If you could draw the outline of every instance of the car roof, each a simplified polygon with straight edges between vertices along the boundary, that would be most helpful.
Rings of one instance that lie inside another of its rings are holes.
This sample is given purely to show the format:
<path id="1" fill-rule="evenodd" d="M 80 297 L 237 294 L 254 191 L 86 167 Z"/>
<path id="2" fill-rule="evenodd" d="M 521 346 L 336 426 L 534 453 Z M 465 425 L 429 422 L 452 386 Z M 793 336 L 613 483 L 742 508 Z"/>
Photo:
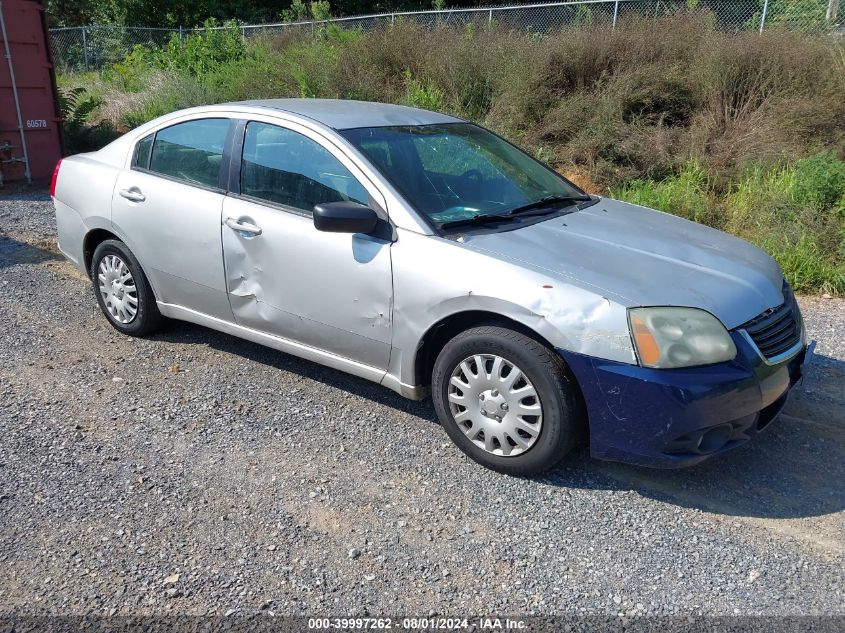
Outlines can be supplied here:
<path id="1" fill-rule="evenodd" d="M 399 105 L 351 100 L 294 98 L 241 101 L 235 105 L 265 108 L 283 111 L 310 118 L 336 130 L 340 130 L 367 127 L 380 127 L 400 125 L 421 125 L 464 122 L 455 117 L 422 109 Z"/>

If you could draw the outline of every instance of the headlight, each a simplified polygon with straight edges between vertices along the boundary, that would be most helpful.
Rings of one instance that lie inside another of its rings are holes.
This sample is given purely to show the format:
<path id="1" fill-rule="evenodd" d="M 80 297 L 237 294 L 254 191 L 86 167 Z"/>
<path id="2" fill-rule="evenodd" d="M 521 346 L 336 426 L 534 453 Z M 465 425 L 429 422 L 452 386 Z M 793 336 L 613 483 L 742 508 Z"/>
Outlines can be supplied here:
<path id="1" fill-rule="evenodd" d="M 643 366 L 655 368 L 673 368 L 703 365 L 732 360 L 737 352 L 734 343 L 726 329 L 718 319 L 704 310 L 680 307 L 649 307 L 629 309 L 629 319 L 632 336 L 639 360 Z"/>

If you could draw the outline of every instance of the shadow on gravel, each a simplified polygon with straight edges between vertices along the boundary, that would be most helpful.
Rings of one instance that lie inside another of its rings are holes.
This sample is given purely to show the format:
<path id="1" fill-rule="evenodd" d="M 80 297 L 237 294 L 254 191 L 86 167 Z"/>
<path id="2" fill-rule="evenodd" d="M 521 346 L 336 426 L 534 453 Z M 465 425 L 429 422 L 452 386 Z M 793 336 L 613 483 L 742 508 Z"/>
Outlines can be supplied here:
<path id="1" fill-rule="evenodd" d="M 152 337 L 156 340 L 178 343 L 190 343 L 206 345 L 216 350 L 243 357 L 248 360 L 300 375 L 327 385 L 438 424 L 430 399 L 420 402 L 406 399 L 387 388 L 367 380 L 245 340 L 186 322 L 171 321 L 164 329 Z"/>
<path id="2" fill-rule="evenodd" d="M 17 201 L 50 201 L 49 187 L 49 179 L 47 181 L 34 183 L 33 185 L 28 185 L 24 183 L 15 182 L 7 183 L 2 187 L 0 187 L 0 200 L 4 201 L 8 200 Z"/>
<path id="3" fill-rule="evenodd" d="M 845 403 L 845 394 L 837 392 L 837 385 L 845 384 L 845 362 L 821 356 L 816 358 L 811 376 L 793 394 L 785 412 L 769 429 L 747 445 L 697 466 L 681 470 L 655 470 L 598 461 L 590 458 L 587 448 L 578 449 L 557 469 L 529 480 L 539 485 L 602 490 L 632 490 L 645 497 L 684 507 L 725 515 L 770 518 L 795 518 L 827 515 L 845 509 Z M 187 323 L 174 322 L 153 338 L 162 341 L 203 345 L 281 370 L 292 372 L 437 424 L 430 399 L 422 402 L 410 401 L 379 385 L 266 347 Z"/>
<path id="4" fill-rule="evenodd" d="M 0 234 L 0 269 L 18 264 L 36 264 L 48 261 L 58 261 L 64 258 L 57 253 L 49 250 L 36 247 L 2 234 Z"/>

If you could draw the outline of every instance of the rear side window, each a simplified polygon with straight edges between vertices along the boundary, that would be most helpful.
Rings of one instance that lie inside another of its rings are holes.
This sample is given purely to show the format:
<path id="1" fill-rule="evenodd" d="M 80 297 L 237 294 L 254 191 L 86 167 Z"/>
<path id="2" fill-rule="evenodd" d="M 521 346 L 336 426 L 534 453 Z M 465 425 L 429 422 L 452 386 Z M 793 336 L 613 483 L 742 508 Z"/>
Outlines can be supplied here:
<path id="1" fill-rule="evenodd" d="M 311 213 L 314 205 L 329 202 L 352 201 L 367 205 L 369 196 L 363 186 L 340 161 L 321 145 L 299 133 L 273 125 L 250 121 L 246 128 L 241 166 L 240 192 L 244 195 L 291 207 Z"/>
<path id="2" fill-rule="evenodd" d="M 230 123 L 230 119 L 200 119 L 182 123 L 160 130 L 156 134 L 152 149 L 149 167 L 151 171 L 178 179 L 190 184 L 212 187 L 217 187 L 219 174 L 226 138 Z"/>
<path id="3" fill-rule="evenodd" d="M 139 141 L 136 146 L 132 164 L 132 167 L 136 167 L 144 169 L 148 169 L 149 167 L 150 159 L 154 136 L 154 134 L 150 134 Z"/>

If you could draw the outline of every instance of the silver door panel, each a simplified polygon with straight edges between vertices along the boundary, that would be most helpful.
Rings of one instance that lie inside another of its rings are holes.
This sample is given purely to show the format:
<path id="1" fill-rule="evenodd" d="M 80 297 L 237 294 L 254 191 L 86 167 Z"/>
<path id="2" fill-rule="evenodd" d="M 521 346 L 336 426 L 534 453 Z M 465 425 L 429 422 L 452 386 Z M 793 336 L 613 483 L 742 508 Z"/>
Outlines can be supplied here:
<path id="1" fill-rule="evenodd" d="M 224 196 L 217 192 L 176 182 L 165 178 L 134 170 L 123 170 L 118 177 L 112 201 L 112 221 L 142 265 L 155 290 L 159 301 L 185 306 L 218 318 L 232 319 L 224 279 L 223 260 L 220 241 L 220 215 Z M 132 201 L 119 193 L 123 190 L 143 193 L 144 201 Z"/>
<path id="2" fill-rule="evenodd" d="M 360 235 L 317 232 L 310 216 L 230 196 L 223 203 L 223 247 L 230 304 L 237 324 L 290 339 L 381 369 L 387 368 L 390 353 L 392 284 L 389 242 Z M 260 235 L 246 233 L 227 226 L 227 219 L 261 228 Z"/>

